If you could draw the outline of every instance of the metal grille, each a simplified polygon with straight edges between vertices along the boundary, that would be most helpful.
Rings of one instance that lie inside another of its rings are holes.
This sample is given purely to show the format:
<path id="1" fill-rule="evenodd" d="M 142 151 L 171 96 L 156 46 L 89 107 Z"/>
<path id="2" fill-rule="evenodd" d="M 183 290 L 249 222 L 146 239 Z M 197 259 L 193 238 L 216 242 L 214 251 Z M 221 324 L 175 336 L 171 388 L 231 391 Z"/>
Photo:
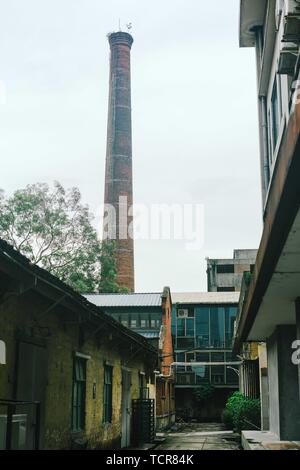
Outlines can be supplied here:
<path id="1" fill-rule="evenodd" d="M 155 404 L 153 399 L 138 399 L 132 401 L 133 415 L 133 433 L 132 440 L 134 445 L 138 445 L 144 443 L 150 443 L 154 441 L 155 437 L 155 427 L 154 408 Z"/>

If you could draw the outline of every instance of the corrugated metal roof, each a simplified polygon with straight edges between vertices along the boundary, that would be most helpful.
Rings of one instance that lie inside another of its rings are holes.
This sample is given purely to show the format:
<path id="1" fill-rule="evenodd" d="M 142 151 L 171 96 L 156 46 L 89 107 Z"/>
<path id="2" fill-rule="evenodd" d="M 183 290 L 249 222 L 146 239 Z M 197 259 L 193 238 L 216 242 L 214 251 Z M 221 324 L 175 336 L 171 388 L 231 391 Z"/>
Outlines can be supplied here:
<path id="1" fill-rule="evenodd" d="M 150 345 L 146 338 L 145 338 L 124 326 L 110 316 L 106 314 L 95 306 L 95 305 L 68 285 L 44 269 L 36 265 L 33 265 L 29 259 L 16 250 L 4 240 L 0 238 L 0 258 L 3 257 L 8 261 L 16 266 L 25 272 L 30 274 L 35 277 L 36 282 L 38 278 L 42 282 L 46 282 L 48 286 L 50 285 L 53 289 L 57 289 L 60 297 L 62 292 L 64 293 L 64 298 L 66 302 L 70 299 L 74 302 L 75 301 L 82 309 L 84 315 L 87 311 L 89 315 L 85 318 L 106 324 L 123 336 L 123 337 L 140 345 L 151 354 L 156 354 L 155 348 Z"/>
<path id="2" fill-rule="evenodd" d="M 153 332 L 147 331 L 137 330 L 136 332 L 143 336 L 144 337 L 148 339 L 159 339 L 159 331 L 151 331 Z"/>
<path id="3" fill-rule="evenodd" d="M 86 299 L 90 302 L 100 307 L 160 307 L 162 304 L 162 293 L 135 293 L 133 294 L 93 294 L 85 295 Z"/>
<path id="4" fill-rule="evenodd" d="M 205 303 L 209 304 L 218 303 L 238 303 L 240 294 L 239 292 L 188 292 L 184 293 L 172 293 L 172 304 L 180 303 L 185 304 L 191 303 L 189 304 Z"/>

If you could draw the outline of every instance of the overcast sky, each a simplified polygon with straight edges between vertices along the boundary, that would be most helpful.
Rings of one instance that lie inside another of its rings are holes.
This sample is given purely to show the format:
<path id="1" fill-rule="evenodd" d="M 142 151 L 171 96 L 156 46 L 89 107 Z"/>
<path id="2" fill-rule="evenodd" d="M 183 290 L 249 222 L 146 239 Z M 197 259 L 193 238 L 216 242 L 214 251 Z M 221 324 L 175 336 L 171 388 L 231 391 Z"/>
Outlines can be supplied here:
<path id="1" fill-rule="evenodd" d="M 0 124 L 1 186 L 8 194 L 31 183 L 60 181 L 65 187 L 78 186 L 85 202 L 100 219 L 99 206 L 103 202 L 108 92 L 109 52 L 107 33 L 118 29 L 119 17 L 123 26 L 130 21 L 133 25 L 132 75 L 134 200 L 140 203 L 201 203 L 205 205 L 204 245 L 200 251 L 187 251 L 184 241 L 138 241 L 135 245 L 136 291 L 159 291 L 168 284 L 172 291 L 193 291 L 206 290 L 206 257 L 231 257 L 234 248 L 257 248 L 261 232 L 261 201 L 259 167 L 255 65 L 254 50 L 238 48 L 239 0 L 151 0 L 31 0 L 0 0 L 0 80 L 6 84 L 7 100 L 0 107 Z"/>

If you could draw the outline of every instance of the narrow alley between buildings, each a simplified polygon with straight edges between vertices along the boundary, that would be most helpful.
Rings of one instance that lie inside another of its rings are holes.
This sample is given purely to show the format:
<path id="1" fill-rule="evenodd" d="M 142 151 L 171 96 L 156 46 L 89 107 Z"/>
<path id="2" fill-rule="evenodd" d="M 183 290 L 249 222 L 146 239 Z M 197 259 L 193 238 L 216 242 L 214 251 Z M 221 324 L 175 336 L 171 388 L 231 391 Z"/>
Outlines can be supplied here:
<path id="1" fill-rule="evenodd" d="M 156 436 L 163 441 L 156 448 L 156 450 L 240 450 L 240 436 L 232 431 L 227 431 L 221 423 L 188 423 L 184 424 L 176 424 L 171 431 L 165 433 L 161 433 Z"/>

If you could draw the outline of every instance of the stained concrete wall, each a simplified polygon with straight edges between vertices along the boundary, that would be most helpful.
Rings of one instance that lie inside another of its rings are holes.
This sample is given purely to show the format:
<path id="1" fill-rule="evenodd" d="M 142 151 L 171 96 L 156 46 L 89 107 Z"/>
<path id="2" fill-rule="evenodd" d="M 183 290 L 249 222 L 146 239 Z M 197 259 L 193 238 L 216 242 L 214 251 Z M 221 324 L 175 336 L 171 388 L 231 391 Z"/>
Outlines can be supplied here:
<path id="1" fill-rule="evenodd" d="M 291 346 L 296 336 L 296 330 L 295 326 L 285 325 L 283 326 L 278 326 L 272 336 L 268 339 L 267 343 L 269 386 L 270 430 L 279 436 L 281 440 L 299 440 L 300 436 L 300 410 L 299 393 L 298 372 L 297 367 L 292 362 L 292 350 Z"/>
<path id="2" fill-rule="evenodd" d="M 296 336 L 298 341 L 300 341 L 300 307 L 299 298 L 296 303 Z M 299 401 L 300 399 L 300 362 L 298 365 L 298 374 L 299 392 Z M 298 351 L 300 347 L 300 346 L 298 346 Z M 297 356 L 299 357 L 299 353 Z"/>
<path id="3" fill-rule="evenodd" d="M 260 391 L 261 409 L 261 426 L 262 430 L 269 430 L 269 387 L 268 374 L 267 353 L 266 344 L 261 342 L 258 346 L 259 366 Z"/>

